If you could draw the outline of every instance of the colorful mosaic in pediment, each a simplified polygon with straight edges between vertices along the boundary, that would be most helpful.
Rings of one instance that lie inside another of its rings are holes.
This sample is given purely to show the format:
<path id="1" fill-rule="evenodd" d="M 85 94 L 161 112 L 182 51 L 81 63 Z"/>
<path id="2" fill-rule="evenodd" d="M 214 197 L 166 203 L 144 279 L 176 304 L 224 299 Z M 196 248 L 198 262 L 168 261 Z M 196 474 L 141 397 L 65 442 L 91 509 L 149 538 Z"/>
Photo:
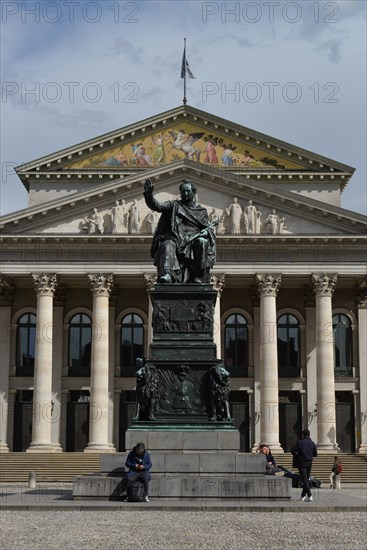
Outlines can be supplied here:
<path id="1" fill-rule="evenodd" d="M 182 122 L 166 129 L 119 145 L 111 147 L 107 150 L 70 163 L 65 166 L 66 169 L 104 169 L 109 170 L 133 167 L 146 168 L 167 164 L 186 158 L 204 164 L 219 167 L 239 168 L 252 170 L 297 169 L 303 169 L 302 165 L 263 151 L 250 145 L 245 141 L 235 140 L 227 135 L 214 132 L 186 122 Z"/>

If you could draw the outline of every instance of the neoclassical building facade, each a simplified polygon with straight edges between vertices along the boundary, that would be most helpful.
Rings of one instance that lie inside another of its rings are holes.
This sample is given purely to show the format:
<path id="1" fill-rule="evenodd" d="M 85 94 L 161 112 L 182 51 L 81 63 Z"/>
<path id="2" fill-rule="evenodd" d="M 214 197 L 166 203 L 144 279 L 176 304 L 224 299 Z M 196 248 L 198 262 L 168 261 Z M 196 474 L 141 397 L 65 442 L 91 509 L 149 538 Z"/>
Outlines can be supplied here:
<path id="1" fill-rule="evenodd" d="M 180 182 L 187 177 L 198 187 L 197 200 L 208 209 L 210 221 L 217 220 L 217 258 L 211 281 L 218 294 L 215 310 L 215 341 L 218 354 L 231 374 L 231 413 L 240 432 L 241 451 L 253 451 L 260 442 L 267 442 L 275 450 L 288 452 L 301 428 L 308 426 L 320 452 L 367 452 L 367 217 L 341 208 L 341 194 L 354 172 L 353 168 L 193 108 L 183 106 L 17 167 L 17 173 L 29 193 L 29 207 L 0 218 L 1 267 L 0 272 L 1 359 L 0 378 L 0 451 L 57 452 L 106 452 L 125 450 L 125 434 L 134 412 L 136 358 L 147 356 L 152 336 L 149 291 L 155 283 L 155 269 L 150 253 L 151 240 L 159 218 L 144 205 L 143 188 L 146 177 L 152 178 L 158 200 L 176 199 Z"/>

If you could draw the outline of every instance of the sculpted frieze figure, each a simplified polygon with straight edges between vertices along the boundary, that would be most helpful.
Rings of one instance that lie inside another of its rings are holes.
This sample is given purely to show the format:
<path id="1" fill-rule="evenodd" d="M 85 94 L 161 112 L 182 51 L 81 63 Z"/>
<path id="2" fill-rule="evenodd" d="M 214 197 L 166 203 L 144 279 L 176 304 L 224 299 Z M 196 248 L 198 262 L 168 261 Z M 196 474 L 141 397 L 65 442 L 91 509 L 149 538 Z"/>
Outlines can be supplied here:
<path id="1" fill-rule="evenodd" d="M 154 187 L 151 180 L 147 179 L 145 183 L 144 195 L 147 206 L 152 210 L 161 214 L 153 239 L 151 253 L 158 271 L 158 283 L 204 283 L 209 281 L 209 270 L 215 263 L 216 241 L 213 226 L 209 223 L 207 210 L 196 202 L 196 186 L 188 180 L 184 180 L 180 186 L 181 199 L 161 202 L 157 201 L 153 193 Z"/>
<path id="2" fill-rule="evenodd" d="M 99 213 L 97 208 L 93 208 L 93 213 L 90 217 L 86 216 L 82 221 L 83 225 L 83 229 L 87 230 L 89 234 L 98 233 L 103 234 L 104 232 L 104 220 L 101 214 Z"/>
<path id="3" fill-rule="evenodd" d="M 134 200 L 129 210 L 129 217 L 128 224 L 129 234 L 138 234 L 140 230 L 140 226 L 141 216 L 140 208 L 136 200 Z"/>
<path id="4" fill-rule="evenodd" d="M 115 205 L 113 206 L 111 214 L 112 222 L 112 234 L 122 234 L 127 233 L 127 221 L 128 207 L 125 203 L 125 200 L 121 200 L 121 202 L 115 200 Z"/>
<path id="5" fill-rule="evenodd" d="M 241 223 L 242 209 L 238 202 L 237 197 L 234 197 L 233 202 L 226 209 L 226 214 L 229 219 L 229 234 L 240 234 L 241 230 Z"/>
<path id="6" fill-rule="evenodd" d="M 268 231 L 270 233 L 274 235 L 277 234 L 282 234 L 285 229 L 286 229 L 285 224 L 285 218 L 280 218 L 277 214 L 275 209 L 272 209 L 271 213 L 268 216 L 265 220 L 265 224 L 267 225 Z"/>
<path id="7" fill-rule="evenodd" d="M 261 217 L 262 213 L 256 209 L 251 200 L 249 200 L 243 211 L 244 230 L 246 234 L 260 234 L 261 224 Z"/>
<path id="8" fill-rule="evenodd" d="M 151 211 L 146 217 L 146 221 L 148 226 L 150 227 L 150 231 L 153 236 L 155 232 L 156 231 L 159 219 L 159 215 L 157 212 L 153 211 Z"/>

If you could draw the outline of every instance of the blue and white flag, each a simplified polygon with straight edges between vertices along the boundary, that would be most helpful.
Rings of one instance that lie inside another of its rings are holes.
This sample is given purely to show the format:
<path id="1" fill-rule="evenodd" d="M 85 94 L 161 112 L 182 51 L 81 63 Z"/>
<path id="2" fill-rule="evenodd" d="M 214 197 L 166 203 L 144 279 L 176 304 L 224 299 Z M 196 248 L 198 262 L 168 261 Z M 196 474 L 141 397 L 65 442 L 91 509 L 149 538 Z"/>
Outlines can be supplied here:
<path id="1" fill-rule="evenodd" d="M 185 76 L 187 76 L 191 79 L 195 79 L 195 77 L 191 71 L 189 64 L 186 58 L 186 47 L 185 45 L 184 49 L 182 61 L 181 74 L 181 78 L 185 78 Z"/>

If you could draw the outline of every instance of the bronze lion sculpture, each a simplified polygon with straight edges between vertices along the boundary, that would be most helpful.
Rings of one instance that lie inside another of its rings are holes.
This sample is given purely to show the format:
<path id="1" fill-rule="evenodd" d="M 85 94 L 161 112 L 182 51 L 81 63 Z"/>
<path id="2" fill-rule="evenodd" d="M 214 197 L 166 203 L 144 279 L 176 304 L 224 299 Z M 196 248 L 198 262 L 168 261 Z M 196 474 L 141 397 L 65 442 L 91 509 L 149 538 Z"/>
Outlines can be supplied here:
<path id="1" fill-rule="evenodd" d="M 229 380 L 230 374 L 224 367 L 222 363 L 211 367 L 209 371 L 209 383 L 208 387 L 209 393 L 209 421 L 222 421 L 224 420 L 229 421 L 231 420 L 229 405 Z"/>
<path id="2" fill-rule="evenodd" d="M 136 411 L 133 420 L 156 420 L 155 415 L 157 412 L 159 396 L 159 375 L 155 366 L 151 364 L 147 363 L 136 372 L 136 392 L 137 396 Z"/>

